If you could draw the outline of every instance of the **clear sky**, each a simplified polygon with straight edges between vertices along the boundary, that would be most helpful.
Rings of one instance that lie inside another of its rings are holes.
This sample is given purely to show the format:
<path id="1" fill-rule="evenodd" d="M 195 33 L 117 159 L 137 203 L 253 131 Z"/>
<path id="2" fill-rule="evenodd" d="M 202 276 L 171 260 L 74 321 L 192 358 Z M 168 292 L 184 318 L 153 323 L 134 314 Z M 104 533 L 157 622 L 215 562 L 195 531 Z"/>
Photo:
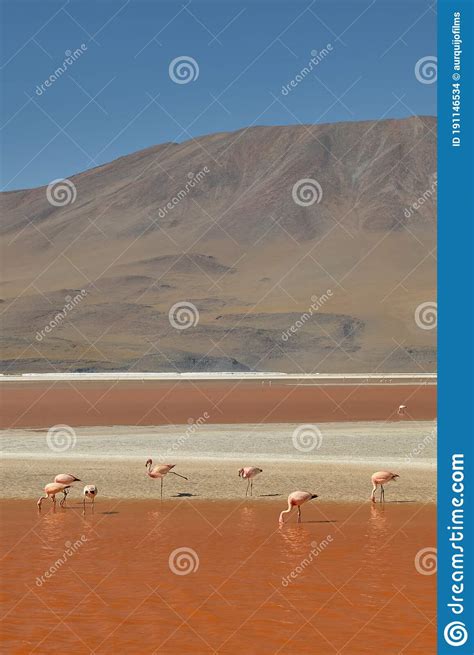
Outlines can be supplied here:
<path id="1" fill-rule="evenodd" d="M 436 55 L 436 3 L 423 0 L 322 0 L 183 1 L 100 0 L 40 1 L 2 0 L 2 72 L 2 188 L 8 190 L 43 185 L 58 177 L 66 177 L 132 152 L 161 142 L 178 141 L 213 132 L 235 130 L 246 126 L 347 121 L 436 114 L 436 84 L 420 83 L 413 71 L 418 60 Z M 177 84 L 169 74 L 170 61 L 182 56 L 192 57 L 192 76 L 199 76 L 185 84 Z M 310 62 L 312 50 L 319 52 L 329 44 L 333 46 L 314 69 L 286 94 L 281 90 Z M 46 87 L 44 83 L 62 65 L 65 71 Z M 82 52 L 65 62 L 67 52 L 82 48 Z"/>

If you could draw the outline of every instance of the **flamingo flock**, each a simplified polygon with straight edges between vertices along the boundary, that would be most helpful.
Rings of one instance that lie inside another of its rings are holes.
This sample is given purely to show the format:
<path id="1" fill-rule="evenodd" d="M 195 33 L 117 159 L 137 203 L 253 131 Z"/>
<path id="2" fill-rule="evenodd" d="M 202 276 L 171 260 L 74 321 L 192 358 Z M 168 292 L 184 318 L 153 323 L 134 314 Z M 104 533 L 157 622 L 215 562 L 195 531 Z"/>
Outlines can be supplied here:
<path id="1" fill-rule="evenodd" d="M 54 482 L 46 484 L 44 488 L 44 494 L 46 495 L 40 497 L 37 502 L 37 506 L 41 511 L 42 501 L 44 500 L 51 499 L 53 503 L 53 507 L 56 508 L 56 495 L 62 492 L 63 496 L 60 502 L 60 507 L 63 507 L 66 501 L 67 495 L 75 482 L 80 482 L 81 479 L 71 474 L 62 473 L 55 476 Z M 96 485 L 86 485 L 83 490 L 83 494 L 84 512 L 85 510 L 85 502 L 86 498 L 91 499 L 93 508 L 94 500 L 98 492 Z"/>
<path id="2" fill-rule="evenodd" d="M 55 476 L 54 482 L 46 484 L 44 488 L 44 495 L 39 498 L 37 504 L 40 511 L 43 500 L 52 499 L 54 510 L 56 507 L 56 495 L 62 493 L 63 497 L 60 502 L 60 507 L 64 506 L 69 491 L 76 482 L 81 482 L 80 478 L 70 474 L 61 473 Z M 297 522 L 301 523 L 301 506 L 311 500 L 318 498 L 318 495 L 310 492 L 297 490 L 289 494 L 287 501 L 287 508 L 280 513 L 279 518 L 280 527 L 285 522 L 284 515 L 289 514 L 296 508 L 297 512 Z M 372 489 L 370 500 L 375 504 L 377 487 L 380 487 L 380 502 L 385 502 L 385 491 L 384 486 L 400 478 L 399 474 L 383 470 L 375 472 L 371 477 Z M 146 462 L 147 475 L 152 479 L 160 479 L 160 498 L 163 499 L 163 479 L 170 473 L 188 481 L 188 478 L 172 470 L 176 466 L 172 464 L 160 464 L 153 466 L 153 462 L 150 457 Z M 246 496 L 253 496 L 253 480 L 262 473 L 263 469 L 253 466 L 241 467 L 237 475 L 247 481 Z M 83 488 L 83 510 L 85 514 L 86 499 L 90 499 L 93 512 L 95 499 L 98 493 L 97 485 L 89 484 Z"/>

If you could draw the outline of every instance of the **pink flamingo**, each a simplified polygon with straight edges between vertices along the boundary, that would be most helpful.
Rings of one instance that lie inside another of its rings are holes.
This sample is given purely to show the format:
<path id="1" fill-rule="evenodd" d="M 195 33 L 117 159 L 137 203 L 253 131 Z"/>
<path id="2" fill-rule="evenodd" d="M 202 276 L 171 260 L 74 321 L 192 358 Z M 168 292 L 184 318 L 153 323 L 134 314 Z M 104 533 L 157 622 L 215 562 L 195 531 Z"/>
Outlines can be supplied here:
<path id="1" fill-rule="evenodd" d="M 260 468 L 254 467 L 245 467 L 240 469 L 238 473 L 239 477 L 244 479 L 248 479 L 248 482 L 246 490 L 246 497 L 247 497 L 250 485 L 250 495 L 253 496 L 253 479 L 258 475 L 264 471 Z"/>
<path id="2" fill-rule="evenodd" d="M 402 416 L 406 415 L 406 412 L 407 406 L 403 404 L 401 404 L 398 409 L 397 412 L 397 414 Z"/>
<path id="3" fill-rule="evenodd" d="M 80 479 L 75 476 L 71 474 L 61 474 L 55 475 L 54 482 L 62 484 L 66 484 L 70 485 L 77 481 L 81 481 Z"/>
<path id="4" fill-rule="evenodd" d="M 81 480 L 75 476 L 71 474 L 66 474 L 62 473 L 64 474 L 59 474 L 55 476 L 54 481 L 56 483 L 67 485 L 69 486 L 65 488 L 64 492 L 64 497 L 62 503 L 63 505 L 66 500 L 66 497 L 68 493 L 67 489 L 75 482 Z"/>
<path id="5" fill-rule="evenodd" d="M 60 502 L 60 506 L 62 507 L 66 498 L 66 491 L 70 485 L 66 485 L 54 482 L 48 484 L 44 487 L 44 491 L 45 495 L 39 498 L 37 504 L 40 510 L 43 499 L 51 498 L 53 502 L 54 508 L 56 505 L 56 500 L 55 495 L 62 492 L 64 494 L 63 498 Z"/>
<path id="6" fill-rule="evenodd" d="M 92 510 L 94 507 L 94 500 L 98 493 L 98 488 L 94 485 L 86 485 L 83 490 L 83 509 L 84 513 L 85 511 L 86 498 L 90 498 L 92 502 Z"/>
<path id="7" fill-rule="evenodd" d="M 387 484 L 393 480 L 395 480 L 400 477 L 399 475 L 388 471 L 378 471 L 371 476 L 372 485 L 373 485 L 371 497 L 372 502 L 376 503 L 375 497 L 376 490 L 379 484 L 381 488 L 380 497 L 380 502 L 384 502 L 384 484 Z"/>
<path id="8" fill-rule="evenodd" d="M 294 507 L 298 507 L 298 522 L 301 522 L 301 505 L 312 499 L 319 497 L 315 494 L 312 494 L 308 492 L 300 491 L 296 491 L 289 494 L 288 499 L 288 506 L 287 510 L 282 511 L 279 518 L 279 523 L 282 524 L 284 523 L 283 515 L 291 512 Z"/>
<path id="9" fill-rule="evenodd" d="M 153 479 L 161 479 L 161 500 L 163 496 L 163 479 L 169 472 L 188 481 L 188 478 L 171 470 L 176 466 L 173 464 L 164 464 L 158 465 L 152 468 L 152 460 L 151 458 L 146 461 L 147 475 Z"/>

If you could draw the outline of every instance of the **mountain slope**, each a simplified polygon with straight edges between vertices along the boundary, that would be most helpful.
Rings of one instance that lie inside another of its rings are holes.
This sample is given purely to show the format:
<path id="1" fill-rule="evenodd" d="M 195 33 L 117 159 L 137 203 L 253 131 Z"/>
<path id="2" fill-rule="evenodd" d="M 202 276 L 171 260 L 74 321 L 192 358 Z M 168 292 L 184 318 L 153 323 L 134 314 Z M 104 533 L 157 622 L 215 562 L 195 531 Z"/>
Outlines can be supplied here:
<path id="1" fill-rule="evenodd" d="M 435 366 L 435 330 L 419 328 L 414 316 L 419 304 L 435 301 L 436 206 L 435 202 L 436 120 L 428 116 L 408 119 L 306 126 L 254 127 L 234 133 L 218 133 L 179 144 L 167 143 L 141 151 L 70 178 L 75 188 L 75 202 L 58 207 L 48 202 L 46 187 L 1 194 L 3 273 L 1 301 L 4 371 L 99 370 L 274 370 L 300 372 L 367 371 L 433 371 Z M 176 302 L 192 303 L 200 313 L 196 325 L 183 330 L 172 326 L 167 313 Z M 307 178 L 317 181 L 315 203 L 304 206 L 310 196 L 293 193 L 294 185 Z M 53 320 L 69 301 L 61 320 Z M 51 320 L 55 324 L 48 333 L 43 330 Z M 80 301 L 70 302 L 83 289 Z"/>

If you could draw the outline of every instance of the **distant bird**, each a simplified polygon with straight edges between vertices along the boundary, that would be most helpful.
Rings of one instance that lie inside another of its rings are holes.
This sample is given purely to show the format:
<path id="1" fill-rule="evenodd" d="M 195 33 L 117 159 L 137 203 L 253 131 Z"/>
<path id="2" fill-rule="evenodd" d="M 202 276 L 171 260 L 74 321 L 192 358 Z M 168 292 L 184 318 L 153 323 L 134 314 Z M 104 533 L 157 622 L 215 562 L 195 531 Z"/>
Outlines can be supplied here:
<path id="1" fill-rule="evenodd" d="M 188 481 L 188 478 L 171 470 L 176 466 L 173 464 L 164 464 L 158 465 L 152 468 L 152 460 L 151 458 L 146 461 L 147 475 L 153 479 L 161 479 L 161 500 L 163 496 L 163 479 L 169 472 Z"/>
<path id="2" fill-rule="evenodd" d="M 397 411 L 398 415 L 405 415 L 406 413 L 407 406 L 403 404 L 401 404 L 398 409 Z"/>
<path id="3" fill-rule="evenodd" d="M 294 507 L 298 507 L 298 522 L 301 522 L 301 510 L 300 506 L 310 500 L 319 497 L 315 494 L 312 494 L 308 492 L 300 491 L 296 491 L 291 493 L 288 497 L 288 506 L 287 510 L 282 511 L 279 518 L 279 523 L 282 524 L 284 523 L 283 515 L 291 512 Z"/>
<path id="4" fill-rule="evenodd" d="M 80 480 L 80 479 L 71 474 L 61 474 L 55 475 L 54 482 L 61 484 L 67 485 L 69 486 L 65 488 L 64 492 L 64 497 L 61 503 L 61 507 L 65 503 L 68 492 L 68 488 L 75 482 Z"/>
<path id="5" fill-rule="evenodd" d="M 384 502 L 384 484 L 387 484 L 393 480 L 395 480 L 400 477 L 399 475 L 388 471 L 378 471 L 371 476 L 372 485 L 373 485 L 371 497 L 372 502 L 376 503 L 375 497 L 376 490 L 379 484 L 381 488 L 380 495 L 380 502 Z"/>
<path id="6" fill-rule="evenodd" d="M 87 485 L 84 487 L 83 494 L 84 498 L 83 499 L 83 503 L 84 513 L 85 511 L 86 498 L 87 498 L 91 499 L 92 503 L 92 509 L 94 506 L 94 500 L 98 493 L 98 488 L 94 485 Z"/>
<path id="7" fill-rule="evenodd" d="M 243 478 L 248 480 L 246 491 L 246 498 L 250 487 L 250 495 L 253 496 L 253 479 L 264 471 L 260 468 L 254 467 L 245 467 L 240 469 L 238 473 L 239 477 Z"/>
<path id="8" fill-rule="evenodd" d="M 63 498 L 60 502 L 60 506 L 62 507 L 66 498 L 67 491 L 65 490 L 69 489 L 70 485 L 61 484 L 61 483 L 54 482 L 48 484 L 44 487 L 44 491 L 45 495 L 39 498 L 37 505 L 41 509 L 42 500 L 46 499 L 51 498 L 53 502 L 54 508 L 56 505 L 56 500 L 55 496 L 59 493 L 63 493 Z"/>

